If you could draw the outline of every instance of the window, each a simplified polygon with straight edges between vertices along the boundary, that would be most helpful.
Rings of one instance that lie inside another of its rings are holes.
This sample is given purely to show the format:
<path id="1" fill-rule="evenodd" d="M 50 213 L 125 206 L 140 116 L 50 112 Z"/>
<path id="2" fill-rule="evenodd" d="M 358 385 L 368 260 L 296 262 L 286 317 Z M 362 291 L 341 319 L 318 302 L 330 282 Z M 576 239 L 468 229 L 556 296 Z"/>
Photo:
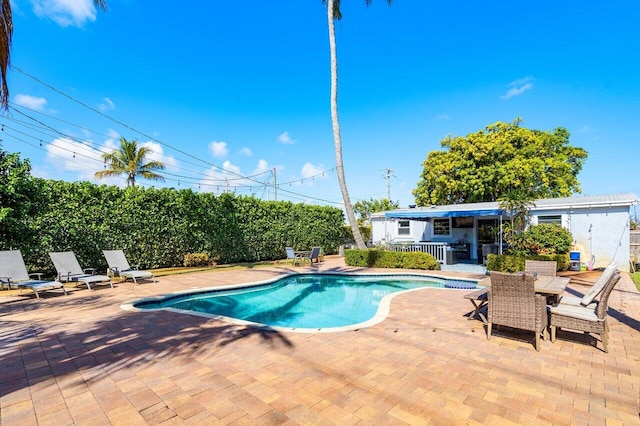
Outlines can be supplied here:
<path id="1" fill-rule="evenodd" d="M 562 216 L 560 215 L 547 215 L 545 216 L 539 216 L 537 217 L 538 221 L 538 224 L 555 224 L 562 225 Z"/>
<path id="2" fill-rule="evenodd" d="M 408 220 L 400 220 L 398 223 L 398 235 L 410 235 L 410 221 Z"/>
<path id="3" fill-rule="evenodd" d="M 433 236 L 449 236 L 451 227 L 449 218 L 443 218 L 437 219 L 433 219 Z"/>

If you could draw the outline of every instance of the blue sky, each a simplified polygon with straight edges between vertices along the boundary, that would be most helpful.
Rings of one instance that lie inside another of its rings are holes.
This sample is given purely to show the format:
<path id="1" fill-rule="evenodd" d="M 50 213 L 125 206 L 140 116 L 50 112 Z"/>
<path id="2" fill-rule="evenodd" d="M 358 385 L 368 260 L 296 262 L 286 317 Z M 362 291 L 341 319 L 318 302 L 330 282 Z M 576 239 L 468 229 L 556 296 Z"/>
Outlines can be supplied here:
<path id="1" fill-rule="evenodd" d="M 220 192 L 226 190 L 273 200 L 274 168 L 279 189 L 278 200 L 340 206 L 341 198 L 337 180 L 329 108 L 329 53 L 326 10 L 321 1 L 215 0 L 182 4 L 167 1 L 109 0 L 107 13 L 94 10 L 91 0 L 14 0 L 14 39 L 9 79 L 11 111 L 3 116 L 2 148 L 30 159 L 35 176 L 69 180 L 93 180 L 93 173 L 104 168 L 99 153 L 111 150 L 120 136 L 146 144 L 168 166 L 165 183 L 139 181 L 144 185 Z M 411 204 L 424 159 L 447 135 L 458 136 L 477 131 L 489 124 L 521 117 L 525 127 L 542 130 L 566 127 L 571 133 L 571 144 L 586 149 L 590 155 L 579 177 L 584 195 L 625 192 L 640 194 L 638 128 L 640 108 L 640 3 L 634 2 L 441 2 L 418 0 L 375 1 L 367 8 L 364 1 L 343 0 L 343 20 L 336 25 L 339 66 L 339 105 L 346 175 L 352 202 L 387 197 L 386 169 L 392 169 L 390 196 L 404 206 Z M 124 185 L 124 178 L 97 182 Z"/>

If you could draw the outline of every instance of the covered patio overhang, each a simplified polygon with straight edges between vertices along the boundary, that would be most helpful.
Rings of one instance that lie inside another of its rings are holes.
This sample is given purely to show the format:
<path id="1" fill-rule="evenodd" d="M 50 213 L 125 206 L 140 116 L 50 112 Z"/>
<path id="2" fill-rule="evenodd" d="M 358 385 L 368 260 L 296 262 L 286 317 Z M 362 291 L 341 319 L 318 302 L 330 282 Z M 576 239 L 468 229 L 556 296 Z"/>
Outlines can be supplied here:
<path id="1" fill-rule="evenodd" d="M 384 217 L 388 219 L 405 219 L 421 221 L 427 221 L 432 218 L 470 217 L 493 216 L 502 216 L 503 211 L 500 209 L 487 209 L 465 210 L 443 210 L 428 208 L 426 209 L 415 209 L 396 211 L 388 211 L 384 213 Z"/>

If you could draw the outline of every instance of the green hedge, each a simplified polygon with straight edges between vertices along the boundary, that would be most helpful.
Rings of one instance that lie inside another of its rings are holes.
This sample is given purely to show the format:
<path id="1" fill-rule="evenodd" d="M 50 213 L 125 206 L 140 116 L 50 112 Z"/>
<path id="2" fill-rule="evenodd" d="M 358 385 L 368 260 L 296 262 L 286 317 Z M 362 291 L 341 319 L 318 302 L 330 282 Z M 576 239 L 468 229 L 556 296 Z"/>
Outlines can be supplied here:
<path id="1" fill-rule="evenodd" d="M 223 263 L 251 262 L 286 258 L 285 246 L 292 246 L 297 249 L 309 249 L 314 246 L 321 246 L 327 254 L 336 253 L 341 241 L 344 216 L 340 209 L 299 203 L 262 201 L 253 197 L 225 194 L 197 193 L 188 189 L 121 188 L 82 182 L 72 182 L 32 179 L 36 183 L 38 196 L 28 201 L 33 207 L 28 220 L 12 223 L 12 234 L 22 236 L 0 241 L 0 249 L 20 248 L 30 271 L 54 272 L 47 252 L 73 250 L 82 265 L 105 269 L 107 265 L 102 253 L 102 249 L 123 249 L 130 263 L 146 268 L 182 266 L 186 253 L 205 253 Z"/>
<path id="2" fill-rule="evenodd" d="M 391 268 L 437 270 L 441 268 L 438 262 L 432 255 L 427 253 L 415 252 L 395 252 L 372 249 L 365 250 L 351 249 L 345 250 L 345 264 L 349 266 L 364 267 Z"/>
<path id="3" fill-rule="evenodd" d="M 513 255 L 503 255 L 489 254 L 487 257 L 487 271 L 511 272 L 509 273 L 524 271 L 526 259 L 533 260 L 556 261 L 558 265 L 558 271 L 568 270 L 570 260 L 568 254 L 558 255 L 533 255 L 525 257 Z"/>

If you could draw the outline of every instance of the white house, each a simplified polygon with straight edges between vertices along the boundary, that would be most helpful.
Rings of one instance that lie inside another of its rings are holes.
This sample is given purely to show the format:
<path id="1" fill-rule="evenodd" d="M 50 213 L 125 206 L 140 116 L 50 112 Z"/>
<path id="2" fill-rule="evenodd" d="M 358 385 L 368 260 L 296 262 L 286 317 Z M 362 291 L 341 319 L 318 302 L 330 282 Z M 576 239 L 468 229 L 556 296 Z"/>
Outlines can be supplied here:
<path id="1" fill-rule="evenodd" d="M 486 254 L 499 252 L 501 244 L 499 230 L 502 222 L 510 219 L 501 209 L 498 202 L 486 202 L 401 209 L 372 214 L 372 239 L 374 243 L 403 244 L 415 247 L 419 250 L 431 252 L 440 260 L 446 262 L 443 251 L 455 251 L 458 260 L 467 259 L 482 262 Z M 628 270 L 630 250 L 629 230 L 631 217 L 640 201 L 634 193 L 591 196 L 580 196 L 535 200 L 535 206 L 530 207 L 530 224 L 557 223 L 570 230 L 574 240 L 574 251 L 579 252 L 581 263 L 591 263 L 594 268 L 604 267 L 614 260 L 622 270 Z M 435 253 L 433 247 L 439 248 Z"/>

